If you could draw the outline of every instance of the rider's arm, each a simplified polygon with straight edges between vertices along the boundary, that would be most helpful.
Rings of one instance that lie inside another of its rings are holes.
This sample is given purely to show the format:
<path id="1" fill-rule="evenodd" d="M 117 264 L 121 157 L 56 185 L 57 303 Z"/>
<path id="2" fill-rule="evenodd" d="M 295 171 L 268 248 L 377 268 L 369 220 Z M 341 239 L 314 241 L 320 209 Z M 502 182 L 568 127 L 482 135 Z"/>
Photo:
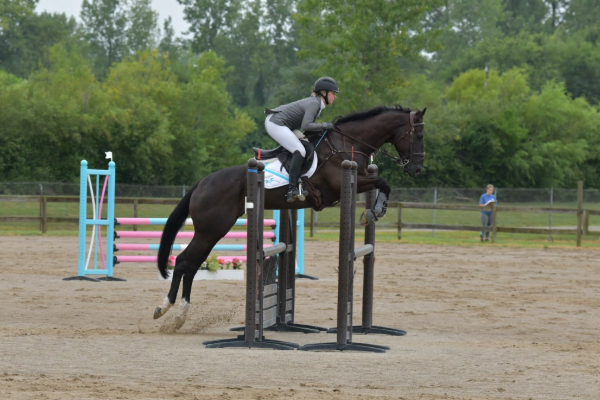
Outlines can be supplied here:
<path id="1" fill-rule="evenodd" d="M 301 128 L 304 131 L 319 131 L 323 129 L 328 129 L 330 123 L 316 123 L 314 122 L 320 110 L 319 98 L 319 102 L 315 101 L 311 101 L 306 107 L 304 116 L 302 121 Z"/>

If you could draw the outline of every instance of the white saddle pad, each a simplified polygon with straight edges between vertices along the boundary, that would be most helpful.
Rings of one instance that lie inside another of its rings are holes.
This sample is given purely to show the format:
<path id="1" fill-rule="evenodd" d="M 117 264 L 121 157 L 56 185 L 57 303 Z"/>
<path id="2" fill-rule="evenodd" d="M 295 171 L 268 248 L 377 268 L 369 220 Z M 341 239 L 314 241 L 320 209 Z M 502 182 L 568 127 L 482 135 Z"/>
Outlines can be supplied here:
<path id="1" fill-rule="evenodd" d="M 287 171 L 283 169 L 280 161 L 276 158 L 272 159 L 266 160 L 262 160 L 265 165 L 265 189 L 272 189 L 280 187 L 289 184 L 289 175 Z M 318 158 L 315 154 L 311 168 L 303 175 L 309 178 L 313 175 L 317 168 Z"/>

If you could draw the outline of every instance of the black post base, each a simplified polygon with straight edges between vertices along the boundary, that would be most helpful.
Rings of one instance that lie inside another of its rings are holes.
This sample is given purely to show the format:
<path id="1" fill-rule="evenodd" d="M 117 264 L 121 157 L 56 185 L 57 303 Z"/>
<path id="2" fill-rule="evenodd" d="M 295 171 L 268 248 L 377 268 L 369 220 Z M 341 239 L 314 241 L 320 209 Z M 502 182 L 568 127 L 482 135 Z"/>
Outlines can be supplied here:
<path id="1" fill-rule="evenodd" d="M 297 274 L 296 273 L 295 278 L 300 279 L 318 280 L 320 279 L 317 277 L 307 275 L 303 274 Z"/>
<path id="2" fill-rule="evenodd" d="M 384 353 L 391 348 L 390 347 L 377 345 L 361 343 L 354 343 L 340 344 L 336 342 L 329 343 L 324 343 L 308 344 L 303 346 L 298 349 L 304 351 L 323 351 L 327 350 L 350 351 L 360 351 L 369 352 Z"/>
<path id="3" fill-rule="evenodd" d="M 98 279 L 85 276 L 75 276 L 73 277 L 63 278 L 64 281 L 70 281 L 74 280 L 85 281 L 98 282 L 102 282 Z"/>
<path id="4" fill-rule="evenodd" d="M 293 332 L 312 333 L 327 332 L 328 328 L 316 326 L 301 324 L 288 323 L 286 324 L 280 324 L 274 325 L 265 329 L 265 330 L 283 332 Z M 246 327 L 238 327 L 230 328 L 230 331 L 244 331 Z"/>
<path id="5" fill-rule="evenodd" d="M 352 326 L 352 333 L 365 334 L 380 334 L 396 336 L 403 336 L 407 334 L 407 332 L 403 330 L 392 328 L 377 326 L 372 326 L 368 328 L 360 326 Z M 337 333 L 337 328 L 330 328 L 326 333 Z"/>
<path id="6" fill-rule="evenodd" d="M 284 350 L 293 350 L 299 348 L 299 344 L 275 340 L 267 339 L 263 338 L 259 341 L 249 342 L 245 341 L 245 335 L 241 335 L 236 338 L 222 339 L 202 342 L 208 348 L 258 348 Z"/>
<path id="7" fill-rule="evenodd" d="M 326 332 L 327 328 L 323 327 L 310 325 L 290 323 L 284 324 L 277 324 L 265 329 L 267 330 L 282 332 L 292 332 L 313 333 Z"/>

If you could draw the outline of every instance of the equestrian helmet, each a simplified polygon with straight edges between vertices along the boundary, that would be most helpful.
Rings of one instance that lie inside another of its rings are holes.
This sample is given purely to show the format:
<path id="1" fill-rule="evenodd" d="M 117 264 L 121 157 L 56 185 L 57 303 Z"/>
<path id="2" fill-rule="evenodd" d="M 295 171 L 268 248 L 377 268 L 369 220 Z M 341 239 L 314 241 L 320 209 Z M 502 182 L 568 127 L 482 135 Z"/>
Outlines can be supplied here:
<path id="1" fill-rule="evenodd" d="M 313 92 L 319 93 L 322 90 L 328 91 L 326 92 L 332 91 L 338 93 L 339 93 L 339 87 L 337 83 L 333 78 L 329 77 L 321 77 L 316 81 L 314 85 Z"/>

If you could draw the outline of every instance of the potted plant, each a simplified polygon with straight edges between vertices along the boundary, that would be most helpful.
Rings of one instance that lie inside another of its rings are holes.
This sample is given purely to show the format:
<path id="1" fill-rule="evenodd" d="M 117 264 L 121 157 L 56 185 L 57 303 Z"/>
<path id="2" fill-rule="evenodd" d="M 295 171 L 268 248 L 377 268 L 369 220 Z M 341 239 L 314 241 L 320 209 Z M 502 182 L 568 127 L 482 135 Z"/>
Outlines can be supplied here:
<path id="1" fill-rule="evenodd" d="M 211 254 L 196 273 L 194 280 L 244 280 L 244 271 L 241 267 L 243 263 L 240 259 L 233 257 L 219 257 L 215 254 Z M 172 255 L 169 258 L 169 262 L 167 271 L 169 275 L 167 280 L 172 280 L 172 272 L 175 266 L 176 256 Z M 159 274 L 159 279 L 163 281 L 163 279 Z"/>

